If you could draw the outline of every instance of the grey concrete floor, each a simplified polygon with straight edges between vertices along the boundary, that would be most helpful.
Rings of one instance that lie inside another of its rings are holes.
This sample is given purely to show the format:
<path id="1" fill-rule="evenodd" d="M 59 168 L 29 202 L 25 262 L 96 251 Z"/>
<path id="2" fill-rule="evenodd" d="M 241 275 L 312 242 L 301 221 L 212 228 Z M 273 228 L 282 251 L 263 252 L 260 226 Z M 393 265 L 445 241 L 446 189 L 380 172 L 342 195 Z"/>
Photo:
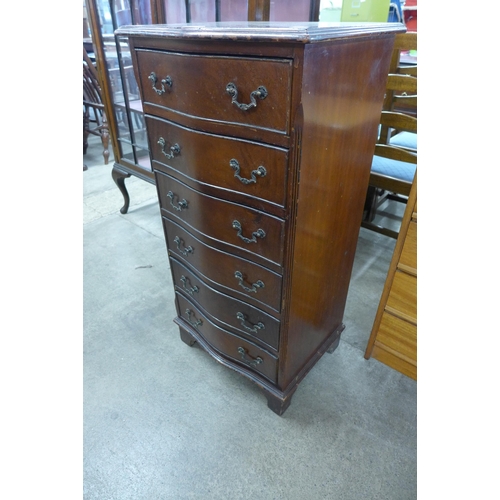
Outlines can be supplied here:
<path id="1" fill-rule="evenodd" d="M 133 177 L 126 181 L 132 199 L 128 215 L 119 214 L 123 199 L 111 178 L 112 160 L 105 167 L 99 140 L 91 137 L 89 151 L 83 158 L 89 169 L 83 172 L 84 298 L 84 403 L 83 496 L 85 500 L 239 499 L 286 500 L 332 499 L 341 500 L 401 500 L 417 498 L 417 383 L 377 361 L 363 357 L 395 242 L 361 228 L 345 317 L 346 328 L 337 351 L 324 356 L 301 383 L 287 411 L 281 418 L 268 409 L 265 397 L 252 382 L 217 363 L 197 345 L 191 348 L 180 341 L 178 329 L 174 324 L 175 310 L 171 278 L 154 186 Z M 394 213 L 402 214 L 403 207 L 395 207 Z"/>

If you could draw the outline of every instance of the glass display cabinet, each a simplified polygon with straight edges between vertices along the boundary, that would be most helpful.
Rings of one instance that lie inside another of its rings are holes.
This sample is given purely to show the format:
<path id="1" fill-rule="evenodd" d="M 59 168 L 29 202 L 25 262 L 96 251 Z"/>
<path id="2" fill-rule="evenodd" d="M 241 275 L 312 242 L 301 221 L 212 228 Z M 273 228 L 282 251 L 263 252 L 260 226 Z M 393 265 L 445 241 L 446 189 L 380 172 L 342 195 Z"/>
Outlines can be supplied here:
<path id="1" fill-rule="evenodd" d="M 112 176 L 124 198 L 124 204 L 120 211 L 125 214 L 128 210 L 130 200 L 125 184 L 125 179 L 133 175 L 151 183 L 155 183 L 151 166 L 140 97 L 130 58 L 130 52 L 126 38 L 114 36 L 114 32 L 119 26 L 134 24 L 152 24 L 154 20 L 152 13 L 150 0 L 86 0 L 90 29 L 98 71 L 100 76 L 114 157 Z"/>
<path id="2" fill-rule="evenodd" d="M 198 23 L 218 21 L 282 21 L 286 22 L 301 21 L 315 21 L 319 19 L 320 0 L 299 0 L 292 2 L 288 0 L 85 0 L 97 67 L 99 73 L 114 156 L 112 176 L 124 199 L 124 204 L 119 212 L 127 214 L 130 200 L 124 181 L 132 175 L 151 183 L 155 182 L 150 160 L 141 100 L 130 57 L 130 52 L 127 38 L 114 36 L 115 30 L 124 25 L 180 23 Z"/>

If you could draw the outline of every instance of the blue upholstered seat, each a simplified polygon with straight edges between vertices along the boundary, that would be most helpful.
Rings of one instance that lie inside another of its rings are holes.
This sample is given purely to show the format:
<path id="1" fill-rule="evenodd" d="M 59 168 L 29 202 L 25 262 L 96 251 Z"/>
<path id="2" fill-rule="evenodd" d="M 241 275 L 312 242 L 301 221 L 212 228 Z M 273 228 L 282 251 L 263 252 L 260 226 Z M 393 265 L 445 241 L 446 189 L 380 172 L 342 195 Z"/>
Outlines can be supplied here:
<path id="1" fill-rule="evenodd" d="M 399 179 L 412 183 L 417 166 L 418 165 L 378 156 L 373 156 L 371 169 L 372 173 L 377 173 L 398 179 Z"/>
<path id="2" fill-rule="evenodd" d="M 390 144 L 392 145 L 417 150 L 417 134 L 411 132 L 403 131 L 393 136 L 390 140 Z"/>
<path id="3" fill-rule="evenodd" d="M 412 163 L 405 162 L 374 155 L 372 162 L 371 172 L 377 173 L 412 183 L 417 165 Z M 393 136 L 390 140 L 390 145 L 400 147 L 417 150 L 417 134 L 411 132 L 403 131 Z"/>

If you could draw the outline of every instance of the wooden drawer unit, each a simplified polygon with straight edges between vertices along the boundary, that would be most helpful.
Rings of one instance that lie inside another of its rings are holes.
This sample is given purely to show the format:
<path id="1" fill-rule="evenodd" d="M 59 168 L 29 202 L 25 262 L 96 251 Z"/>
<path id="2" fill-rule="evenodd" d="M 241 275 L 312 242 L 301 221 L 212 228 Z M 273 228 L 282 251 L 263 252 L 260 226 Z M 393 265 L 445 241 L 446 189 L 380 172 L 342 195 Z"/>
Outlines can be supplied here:
<path id="1" fill-rule="evenodd" d="M 133 63 L 140 84 L 150 148 L 176 296 L 177 318 L 182 340 L 189 345 L 198 342 L 214 358 L 257 383 L 267 397 L 269 407 L 281 416 L 302 379 L 325 352 L 334 350 L 339 343 L 346 298 L 370 171 L 370 167 L 395 34 L 405 28 L 396 24 L 327 25 L 323 23 L 209 23 L 205 25 L 162 25 L 123 27 L 116 33 L 129 37 Z"/>
<path id="2" fill-rule="evenodd" d="M 189 300 L 178 292 L 176 296 L 177 299 L 178 317 L 191 326 L 198 334 L 197 340 L 201 340 L 200 337 L 214 349 L 224 356 L 230 358 L 238 363 L 255 371 L 256 375 L 260 375 L 272 382 L 276 382 L 277 372 L 277 357 L 255 344 L 250 342 L 219 327 L 209 320 L 200 310 L 195 303 Z"/>
<path id="3" fill-rule="evenodd" d="M 397 311 L 403 317 L 405 317 L 412 321 L 416 322 L 417 318 L 417 277 L 401 270 L 397 270 L 394 275 L 390 296 L 388 298 L 386 307 L 390 310 Z"/>
<path id="4" fill-rule="evenodd" d="M 290 107 L 292 76 L 292 59 L 277 59 L 222 56 L 213 54 L 203 55 L 146 50 L 137 50 L 137 61 L 143 94 L 144 108 L 146 112 L 168 117 L 165 111 L 192 116 L 199 119 L 233 123 L 246 127 L 255 127 L 273 130 L 283 133 L 288 133 L 290 124 Z M 255 101 L 255 111 L 244 115 L 233 101 L 237 102 L 243 106 L 251 106 Z"/>
<path id="5" fill-rule="evenodd" d="M 204 310 L 208 311 L 213 320 L 222 324 L 224 328 L 229 328 L 247 338 L 253 338 L 277 351 L 278 345 L 280 324 L 279 320 L 248 303 L 222 293 L 209 286 L 197 275 L 172 257 L 171 264 L 174 286 L 187 296 Z"/>
<path id="6" fill-rule="evenodd" d="M 267 210 L 278 215 L 283 215 L 286 199 L 286 190 L 288 159 L 288 150 L 264 144 L 200 132 L 180 126 L 168 121 L 146 116 L 147 127 L 151 138 L 151 155 L 156 169 L 173 176 L 197 190 L 243 203 L 261 210 Z"/>
<path id="7" fill-rule="evenodd" d="M 263 266 L 258 265 L 248 260 L 220 250 L 205 244 L 174 222 L 167 218 L 163 218 L 163 222 L 169 253 L 175 256 L 180 260 L 197 271 L 205 281 L 215 288 L 238 298 L 243 299 L 273 314 L 281 311 L 282 276 Z"/>
<path id="8" fill-rule="evenodd" d="M 411 220 L 408 226 L 408 230 L 405 239 L 401 255 L 399 262 L 399 267 L 404 266 L 411 269 L 417 269 L 417 222 L 412 220 Z"/>
<path id="9" fill-rule="evenodd" d="M 397 316 L 390 314 L 386 314 L 382 318 L 377 336 L 378 342 L 376 348 L 375 356 L 378 360 L 382 355 L 383 350 L 387 352 L 386 359 L 389 360 L 390 356 L 394 357 L 397 353 L 401 361 L 396 364 L 398 371 L 403 371 L 401 368 L 405 362 L 416 364 L 417 333 L 417 329 L 416 325 Z"/>
<path id="10" fill-rule="evenodd" d="M 176 217 L 181 224 L 196 234 L 200 234 L 215 244 L 232 247 L 233 251 L 252 260 L 263 262 L 269 261 L 278 266 L 282 265 L 283 258 L 284 220 L 254 209 L 195 191 L 186 185 L 165 174 L 158 172 L 156 177 L 161 210 L 169 213 L 170 217 Z"/>
<path id="11" fill-rule="evenodd" d="M 417 179 L 415 175 L 407 206 L 405 212 L 379 305 L 365 353 L 365 358 L 374 357 L 385 364 L 416 380 L 417 376 L 417 210 Z"/>

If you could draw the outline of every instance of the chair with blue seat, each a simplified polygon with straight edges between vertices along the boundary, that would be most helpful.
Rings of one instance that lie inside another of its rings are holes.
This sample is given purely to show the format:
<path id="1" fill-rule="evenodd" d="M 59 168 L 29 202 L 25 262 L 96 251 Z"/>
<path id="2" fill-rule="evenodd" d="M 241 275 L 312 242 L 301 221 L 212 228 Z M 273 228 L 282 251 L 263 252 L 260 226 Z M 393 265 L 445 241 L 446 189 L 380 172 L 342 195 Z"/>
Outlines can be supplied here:
<path id="1" fill-rule="evenodd" d="M 417 83 L 416 68 L 412 68 L 408 72 L 400 64 L 400 54 L 405 46 L 416 47 L 416 33 L 405 33 L 396 37 L 395 52 L 386 84 L 386 94 L 380 120 L 379 135 L 374 152 L 362 226 L 366 228 L 397 239 L 398 231 L 385 227 L 374 221 L 380 207 L 388 200 L 406 203 L 410 192 L 417 165 Z"/>

